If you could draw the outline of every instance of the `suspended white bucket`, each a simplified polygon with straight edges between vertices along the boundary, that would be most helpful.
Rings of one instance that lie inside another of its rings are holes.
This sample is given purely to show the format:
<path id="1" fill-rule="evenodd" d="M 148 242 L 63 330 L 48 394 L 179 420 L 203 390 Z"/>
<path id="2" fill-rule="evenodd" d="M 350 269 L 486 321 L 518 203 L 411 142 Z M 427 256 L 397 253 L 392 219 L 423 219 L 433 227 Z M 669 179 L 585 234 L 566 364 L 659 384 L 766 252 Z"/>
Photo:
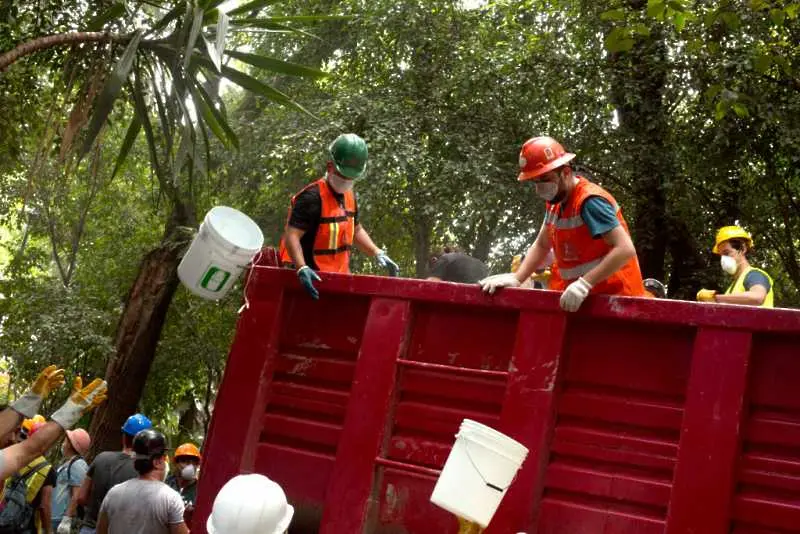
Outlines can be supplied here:
<path id="1" fill-rule="evenodd" d="M 460 517 L 487 527 L 528 453 L 528 449 L 518 442 L 491 428 L 466 418 L 462 423 L 453 446 L 430 499 L 434 504 Z"/>
<path id="2" fill-rule="evenodd" d="M 218 206 L 211 209 L 206 215 L 200 229 L 178 267 L 178 274 L 181 281 L 193 294 L 212 300 L 217 300 L 227 295 L 242 271 L 262 248 L 264 240 L 263 234 L 257 224 L 244 213 L 226 206 Z"/>

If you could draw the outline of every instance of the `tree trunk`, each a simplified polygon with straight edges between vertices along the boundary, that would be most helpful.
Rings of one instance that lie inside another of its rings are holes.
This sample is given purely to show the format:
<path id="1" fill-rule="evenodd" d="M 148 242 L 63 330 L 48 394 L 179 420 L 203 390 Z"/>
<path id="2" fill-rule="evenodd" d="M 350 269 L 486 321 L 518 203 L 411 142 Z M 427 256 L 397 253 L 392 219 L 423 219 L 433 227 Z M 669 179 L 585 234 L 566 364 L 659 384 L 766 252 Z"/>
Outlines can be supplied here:
<path id="1" fill-rule="evenodd" d="M 418 215 L 414 221 L 414 233 L 413 235 L 416 266 L 416 270 L 415 274 L 416 278 L 427 278 L 429 265 L 431 242 L 431 226 L 424 215 Z"/>
<path id="2" fill-rule="evenodd" d="M 17 46 L 13 49 L 0 55 L 0 72 L 4 71 L 12 64 L 24 56 L 49 48 L 62 45 L 72 45 L 89 42 L 111 41 L 115 37 L 105 32 L 72 32 L 41 37 L 28 41 Z"/>
<path id="3" fill-rule="evenodd" d="M 666 152 L 663 147 L 668 146 L 669 118 L 663 100 L 667 79 L 668 61 L 663 32 L 655 23 L 651 28 L 650 36 L 638 39 L 631 51 L 609 54 L 609 65 L 611 77 L 611 98 L 619 115 L 621 142 L 636 147 L 635 151 L 625 150 L 623 164 L 629 169 L 636 202 L 633 208 L 634 217 L 632 227 L 641 269 L 644 276 L 664 280 L 667 243 L 665 231 L 667 220 L 667 204 L 664 185 L 674 175 L 675 165 L 672 155 Z M 647 4 L 638 0 L 629 0 L 628 4 L 631 9 L 643 10 Z"/>
<path id="4" fill-rule="evenodd" d="M 127 417 L 136 412 L 142 395 L 169 307 L 178 285 L 177 269 L 185 243 L 176 239 L 176 228 L 185 224 L 189 220 L 182 210 L 176 209 L 167 226 L 164 238 L 159 246 L 147 254 L 142 261 L 136 278 L 130 290 L 118 325 L 115 343 L 115 356 L 109 363 L 106 371 L 109 393 L 107 402 L 101 406 L 93 417 L 90 430 L 93 440 L 90 456 L 106 450 L 116 450 L 120 448 L 120 429 Z"/>

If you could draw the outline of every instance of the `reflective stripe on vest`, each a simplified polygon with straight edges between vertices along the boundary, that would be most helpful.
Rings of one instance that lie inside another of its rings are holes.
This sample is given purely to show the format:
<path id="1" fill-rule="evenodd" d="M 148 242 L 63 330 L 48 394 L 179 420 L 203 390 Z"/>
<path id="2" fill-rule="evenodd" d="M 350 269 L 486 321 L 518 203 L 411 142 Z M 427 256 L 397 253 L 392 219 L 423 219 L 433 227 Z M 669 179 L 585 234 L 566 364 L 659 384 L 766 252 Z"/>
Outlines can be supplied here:
<path id="1" fill-rule="evenodd" d="M 608 192 L 578 175 L 578 182 L 568 198 L 563 203 L 554 205 L 548 204 L 545 219 L 545 225 L 550 238 L 556 258 L 557 269 L 553 270 L 550 282 L 551 289 L 562 290 L 572 281 L 587 274 L 601 263 L 611 248 L 603 239 L 594 239 L 580 214 L 584 201 L 593 196 L 597 196 L 607 201 L 615 210 L 620 226 L 629 234 L 628 228 L 618 204 Z M 592 293 L 637 296 L 644 296 L 644 288 L 637 258 L 633 257 L 607 279 L 595 284 Z"/>
<path id="2" fill-rule="evenodd" d="M 560 268 L 559 272 L 562 278 L 566 280 L 574 280 L 586 274 L 601 263 L 606 256 L 597 259 L 571 268 Z"/>
<path id="3" fill-rule="evenodd" d="M 725 292 L 725 294 L 734 294 L 745 293 L 747 290 L 744 285 L 745 279 L 750 272 L 755 271 L 762 273 L 769 280 L 770 288 L 765 297 L 765 298 L 760 307 L 770 308 L 774 308 L 774 282 L 770 275 L 761 269 L 756 268 L 751 266 L 742 273 L 728 288 Z"/>
<path id="4" fill-rule="evenodd" d="M 581 215 L 576 215 L 571 217 L 563 218 L 557 218 L 557 214 L 553 212 L 554 218 L 554 223 L 557 229 L 574 229 L 584 225 L 585 224 Z M 616 214 L 619 212 L 619 206 L 614 203 L 612 205 Z"/>
<path id="5" fill-rule="evenodd" d="M 339 202 L 324 177 L 307 186 L 292 198 L 287 224 L 291 216 L 291 211 L 299 195 L 309 188 L 318 186 L 321 205 L 319 223 L 316 230 L 315 240 L 312 246 L 313 259 L 319 271 L 349 273 L 349 261 L 355 229 L 355 218 L 357 211 L 354 194 L 351 190 L 343 194 L 344 207 Z M 290 265 L 292 261 L 283 239 L 280 246 L 280 254 L 281 262 L 285 265 Z M 305 258 L 307 263 L 311 263 L 309 258 Z"/>

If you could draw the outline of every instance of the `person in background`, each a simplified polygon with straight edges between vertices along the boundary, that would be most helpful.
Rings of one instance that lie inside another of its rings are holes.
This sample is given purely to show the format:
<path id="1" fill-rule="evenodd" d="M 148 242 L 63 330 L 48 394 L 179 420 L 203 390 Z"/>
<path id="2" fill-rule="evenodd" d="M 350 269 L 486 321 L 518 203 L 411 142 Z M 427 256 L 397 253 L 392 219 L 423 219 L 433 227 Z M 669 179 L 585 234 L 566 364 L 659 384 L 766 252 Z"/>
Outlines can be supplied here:
<path id="1" fill-rule="evenodd" d="M 549 284 L 550 289 L 563 291 L 560 300 L 561 308 L 569 312 L 576 312 L 589 294 L 644 296 L 644 287 L 637 256 L 625 219 L 613 196 L 606 190 L 574 172 L 570 164 L 575 155 L 565 151 L 562 145 L 550 137 L 543 136 L 530 139 L 522 146 L 519 158 L 519 181 L 533 181 L 538 196 L 545 201 L 545 218 L 540 231 L 517 272 L 492 276 L 480 282 L 484 290 L 490 294 L 503 287 L 517 287 L 542 265 L 551 248 L 555 256 L 557 269 L 552 272 Z"/>
<path id="2" fill-rule="evenodd" d="M 488 276 L 488 268 L 484 263 L 477 259 L 462 252 L 456 246 L 446 246 L 436 253 L 432 255 L 429 261 L 429 276 L 426 280 L 451 282 L 469 284 L 473 284 Z"/>
<path id="3" fill-rule="evenodd" d="M 51 505 L 52 491 L 56 481 L 55 473 L 50 463 L 41 455 L 33 459 L 17 473 L 7 480 L 5 486 L 3 510 L 0 514 L 0 532 L 5 531 L 17 534 L 52 534 L 51 513 Z M 46 423 L 29 420 L 23 422 L 26 431 L 20 433 L 20 440 L 32 439 L 36 432 L 43 428 Z"/>
<path id="4" fill-rule="evenodd" d="M 202 457 L 197 446 L 191 443 L 184 443 L 177 448 L 174 453 L 174 467 L 173 472 L 168 478 L 166 482 L 169 486 L 180 494 L 185 506 L 185 511 L 184 516 L 186 524 L 191 524 L 191 519 L 193 514 L 196 499 L 197 485 L 200 465 Z"/>
<path id="5" fill-rule="evenodd" d="M 294 514 L 294 509 L 288 502 L 285 494 L 280 485 L 259 473 L 235 476 L 225 484 L 215 498 L 211 514 L 207 521 L 206 527 L 208 534 L 284 534 L 288 530 Z"/>
<path id="6" fill-rule="evenodd" d="M 341 134 L 329 147 L 329 158 L 325 176 L 308 185 L 292 198 L 284 234 L 280 243 L 280 259 L 283 266 L 296 269 L 299 282 L 309 295 L 316 300 L 320 293 L 313 283 L 321 280 L 316 271 L 344 273 L 350 273 L 350 252 L 353 246 L 370 256 L 392 276 L 399 276 L 399 267 L 385 252 L 376 246 L 360 222 L 356 195 L 353 191 L 354 180 L 361 178 L 366 170 L 368 155 L 367 143 L 356 134 Z"/>
<path id="7" fill-rule="evenodd" d="M 122 439 L 122 451 L 107 451 L 99 453 L 90 466 L 75 499 L 75 506 L 80 505 L 85 507 L 80 534 L 94 534 L 101 505 L 108 491 L 116 485 L 136 477 L 138 472 L 134 469 L 133 454 L 133 444 L 134 438 L 140 431 L 152 428 L 152 422 L 143 414 L 137 413 L 128 418 L 121 429 Z"/>
<path id="8" fill-rule="evenodd" d="M 79 489 L 83 482 L 89 467 L 84 458 L 91 445 L 91 439 L 87 431 L 83 429 L 78 429 L 71 431 L 67 431 L 61 449 L 63 460 L 56 472 L 56 484 L 52 501 L 52 516 L 53 530 L 58 534 L 69 534 L 72 530 L 72 518 L 78 516 L 77 502 L 75 498 Z"/>
<path id="9" fill-rule="evenodd" d="M 753 248 L 753 238 L 746 230 L 738 226 L 725 226 L 718 231 L 712 253 L 720 255 L 721 269 L 733 279 L 726 291 L 721 295 L 716 290 L 702 289 L 697 293 L 697 300 L 701 302 L 711 302 L 757 306 L 768 308 L 774 308 L 774 290 L 772 278 L 764 270 L 751 266 L 746 256 Z"/>
<path id="10" fill-rule="evenodd" d="M 643 282 L 646 294 L 646 296 L 653 298 L 659 298 L 663 299 L 667 297 L 667 290 L 663 283 L 656 279 L 652 278 L 646 278 Z"/>
<path id="11" fill-rule="evenodd" d="M 4 480 L 21 469 L 35 458 L 42 455 L 59 440 L 65 430 L 71 429 L 84 414 L 92 410 L 106 399 L 107 386 L 104 380 L 97 378 L 84 387 L 81 377 L 76 377 L 73 383 L 73 390 L 65 403 L 51 416 L 50 420 L 37 429 L 36 434 L 18 443 L 11 444 L 0 451 L 0 480 Z M 19 425 L 23 418 L 31 418 L 35 416 L 45 398 L 55 389 L 64 384 L 64 371 L 52 365 L 44 369 L 38 376 L 28 391 L 0 413 L 0 436 L 9 436 Z"/>
<path id="12" fill-rule="evenodd" d="M 520 287 L 524 288 L 541 289 L 548 289 L 550 280 L 552 273 L 555 268 L 552 249 L 540 267 L 536 268 L 528 280 L 521 282 Z M 525 255 L 517 255 L 512 258 L 510 273 L 517 273 L 525 259 Z"/>
<path id="13" fill-rule="evenodd" d="M 184 520 L 184 504 L 178 493 L 164 483 L 168 469 L 166 438 L 162 433 L 152 429 L 145 429 L 138 433 L 133 440 L 134 466 L 138 476 L 116 485 L 109 490 L 102 503 L 97 524 L 97 534 L 188 534 L 189 530 Z"/>

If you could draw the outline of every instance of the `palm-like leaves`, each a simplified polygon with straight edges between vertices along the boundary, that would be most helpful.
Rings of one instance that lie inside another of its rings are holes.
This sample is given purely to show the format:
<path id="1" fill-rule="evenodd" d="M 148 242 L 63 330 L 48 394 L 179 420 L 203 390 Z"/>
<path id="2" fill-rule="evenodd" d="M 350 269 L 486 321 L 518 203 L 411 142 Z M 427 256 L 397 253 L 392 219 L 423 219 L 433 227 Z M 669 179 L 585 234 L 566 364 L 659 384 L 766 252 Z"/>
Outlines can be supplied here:
<path id="1" fill-rule="evenodd" d="M 164 193 L 176 200 L 181 194 L 180 175 L 188 164 L 189 175 L 195 170 L 204 171 L 206 162 L 197 160 L 208 153 L 209 132 L 228 148 L 238 148 L 238 139 L 228 123 L 217 93 L 221 77 L 247 90 L 276 103 L 309 113 L 287 95 L 242 69 L 231 66 L 230 60 L 236 60 L 258 71 L 316 79 L 327 75 L 321 71 L 275 58 L 226 48 L 228 30 L 250 27 L 267 28 L 305 33 L 289 24 L 343 18 L 330 16 L 310 17 L 240 17 L 252 14 L 280 0 L 255 0 L 232 11 L 229 16 L 217 9 L 219 0 L 190 0 L 169 10 L 149 28 L 144 28 L 126 36 L 115 36 L 113 44 L 120 52 L 101 94 L 94 103 L 91 119 L 85 135 L 81 156 L 85 155 L 97 140 L 118 100 L 127 98 L 135 111 L 118 155 L 113 174 L 119 173 L 140 132 L 144 131 L 153 168 Z M 118 4 L 88 22 L 92 29 L 98 29 L 122 15 Z"/>

